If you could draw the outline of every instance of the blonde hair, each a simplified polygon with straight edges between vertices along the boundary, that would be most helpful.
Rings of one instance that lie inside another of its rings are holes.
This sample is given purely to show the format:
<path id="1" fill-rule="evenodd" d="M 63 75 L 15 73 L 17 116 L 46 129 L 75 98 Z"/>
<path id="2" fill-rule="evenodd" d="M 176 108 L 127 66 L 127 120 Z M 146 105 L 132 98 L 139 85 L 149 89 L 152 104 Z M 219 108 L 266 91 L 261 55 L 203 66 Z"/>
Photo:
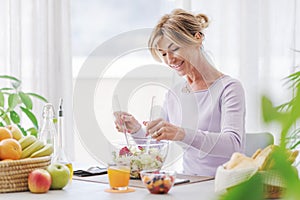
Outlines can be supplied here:
<path id="1" fill-rule="evenodd" d="M 203 36 L 203 29 L 207 28 L 209 24 L 209 21 L 207 16 L 203 14 L 199 14 L 195 15 L 186 11 L 182 9 L 175 9 L 169 14 L 164 15 L 160 20 L 153 30 L 148 42 L 148 46 L 152 55 L 157 61 L 161 61 L 158 52 L 157 48 L 156 48 L 158 40 L 164 36 L 170 40 L 178 46 L 191 46 L 196 44 L 200 44 L 202 41 L 198 40 L 193 36 L 198 32 Z"/>

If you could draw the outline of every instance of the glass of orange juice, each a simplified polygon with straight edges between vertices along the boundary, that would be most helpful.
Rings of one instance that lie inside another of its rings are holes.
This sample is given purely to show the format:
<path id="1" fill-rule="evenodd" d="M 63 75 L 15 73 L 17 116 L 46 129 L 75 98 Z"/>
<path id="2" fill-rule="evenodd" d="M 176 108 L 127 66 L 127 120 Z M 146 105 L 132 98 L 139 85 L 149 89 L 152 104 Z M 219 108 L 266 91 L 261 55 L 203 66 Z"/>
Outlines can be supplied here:
<path id="1" fill-rule="evenodd" d="M 128 162 L 115 162 L 113 163 L 109 163 L 108 168 L 108 176 L 110 188 L 113 190 L 127 190 L 128 188 L 130 176 L 130 163 Z"/>

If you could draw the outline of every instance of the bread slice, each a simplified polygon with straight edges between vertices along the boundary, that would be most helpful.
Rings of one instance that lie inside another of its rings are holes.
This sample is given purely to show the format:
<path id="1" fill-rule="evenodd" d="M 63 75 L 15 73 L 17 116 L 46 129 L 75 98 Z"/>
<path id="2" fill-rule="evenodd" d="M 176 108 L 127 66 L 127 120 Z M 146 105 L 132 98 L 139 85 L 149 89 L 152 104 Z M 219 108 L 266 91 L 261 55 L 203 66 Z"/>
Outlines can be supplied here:
<path id="1" fill-rule="evenodd" d="M 268 146 L 262 150 L 263 149 L 258 149 L 252 156 L 251 158 L 248 157 L 238 152 L 233 153 L 229 161 L 223 165 L 225 169 L 231 170 L 232 169 L 237 169 L 254 167 L 258 167 L 259 171 L 265 171 L 272 168 L 274 165 L 274 159 L 272 159 L 272 153 L 280 146 L 274 145 L 270 145 Z M 295 160 L 299 153 L 299 151 L 295 150 L 297 151 L 286 150 L 288 161 L 292 164 Z"/>
<path id="2" fill-rule="evenodd" d="M 232 169 L 239 169 L 246 168 L 257 167 L 253 159 L 246 156 L 240 153 L 236 152 L 237 153 L 233 153 L 230 160 L 226 163 L 223 165 L 225 169 L 231 170 Z"/>
<path id="3" fill-rule="evenodd" d="M 269 145 L 264 149 L 260 151 L 258 150 L 254 153 L 252 157 L 257 165 L 259 166 L 259 170 L 266 170 L 271 169 L 274 165 L 274 161 L 272 158 L 272 153 L 280 146 L 274 145 Z M 299 151 L 297 150 L 293 151 L 286 149 L 287 156 L 288 160 L 292 165 L 299 153 Z"/>
<path id="4" fill-rule="evenodd" d="M 257 149 L 255 153 L 253 154 L 251 158 L 254 159 L 258 156 L 256 155 L 259 155 L 260 154 L 262 150 L 261 149 Z"/>
<path id="5" fill-rule="evenodd" d="M 271 158 L 271 154 L 274 150 L 275 149 L 275 145 L 270 145 L 268 146 L 257 154 L 254 159 L 254 163 L 255 162 L 258 167 L 259 165 L 259 170 L 266 170 L 267 166 L 271 167 L 270 166 Z"/>
<path id="6" fill-rule="evenodd" d="M 291 164 L 295 162 L 297 155 L 298 157 L 299 151 L 298 150 L 292 151 L 288 150 L 288 160 Z"/>

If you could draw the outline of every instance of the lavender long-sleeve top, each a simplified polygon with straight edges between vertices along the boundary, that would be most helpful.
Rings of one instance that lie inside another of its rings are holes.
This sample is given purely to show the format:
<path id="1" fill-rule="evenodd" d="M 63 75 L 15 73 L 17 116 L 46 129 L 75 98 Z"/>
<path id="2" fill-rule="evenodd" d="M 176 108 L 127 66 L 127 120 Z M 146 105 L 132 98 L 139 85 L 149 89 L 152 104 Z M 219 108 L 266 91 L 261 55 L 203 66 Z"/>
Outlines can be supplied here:
<path id="1" fill-rule="evenodd" d="M 193 175 L 214 176 L 218 166 L 228 161 L 234 152 L 244 152 L 245 124 L 245 99 L 243 87 L 239 81 L 227 75 L 224 75 L 213 83 L 208 89 L 190 93 L 185 89 L 186 83 L 179 84 L 167 93 L 164 105 L 164 119 L 177 126 L 184 128 L 186 134 L 184 139 L 179 143 L 183 148 L 183 165 L 184 173 Z M 141 130 L 133 136 L 141 136 Z"/>

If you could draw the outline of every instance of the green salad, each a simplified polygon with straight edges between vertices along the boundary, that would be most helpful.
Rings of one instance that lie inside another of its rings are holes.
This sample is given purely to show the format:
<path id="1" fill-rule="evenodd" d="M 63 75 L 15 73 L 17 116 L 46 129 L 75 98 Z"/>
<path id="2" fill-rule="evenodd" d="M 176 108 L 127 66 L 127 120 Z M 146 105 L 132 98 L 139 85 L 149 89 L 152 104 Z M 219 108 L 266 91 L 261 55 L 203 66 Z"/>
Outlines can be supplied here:
<path id="1" fill-rule="evenodd" d="M 115 162 L 130 162 L 131 168 L 131 178 L 140 178 L 140 171 L 144 170 L 157 169 L 161 169 L 162 166 L 164 161 L 164 158 L 162 154 L 158 148 L 149 148 L 148 154 L 143 146 L 128 146 L 130 147 L 125 146 L 118 151 L 120 152 L 113 152 L 113 157 Z"/>

